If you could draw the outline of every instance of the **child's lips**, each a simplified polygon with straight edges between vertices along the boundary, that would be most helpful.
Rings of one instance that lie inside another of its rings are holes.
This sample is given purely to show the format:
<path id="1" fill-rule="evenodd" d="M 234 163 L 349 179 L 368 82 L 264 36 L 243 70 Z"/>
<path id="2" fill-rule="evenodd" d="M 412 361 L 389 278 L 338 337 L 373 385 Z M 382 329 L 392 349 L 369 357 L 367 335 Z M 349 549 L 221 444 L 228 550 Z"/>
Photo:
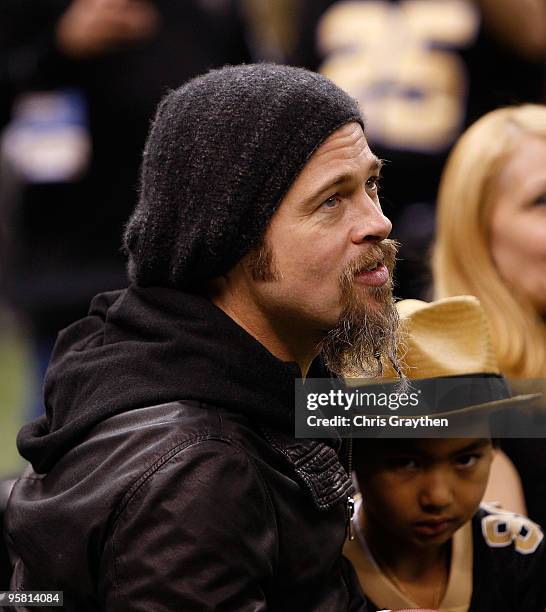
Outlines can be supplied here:
<path id="1" fill-rule="evenodd" d="M 425 536 L 434 536 L 439 535 L 451 529 L 455 523 L 455 519 L 450 517 L 436 519 L 414 522 L 414 531 L 420 535 Z"/>

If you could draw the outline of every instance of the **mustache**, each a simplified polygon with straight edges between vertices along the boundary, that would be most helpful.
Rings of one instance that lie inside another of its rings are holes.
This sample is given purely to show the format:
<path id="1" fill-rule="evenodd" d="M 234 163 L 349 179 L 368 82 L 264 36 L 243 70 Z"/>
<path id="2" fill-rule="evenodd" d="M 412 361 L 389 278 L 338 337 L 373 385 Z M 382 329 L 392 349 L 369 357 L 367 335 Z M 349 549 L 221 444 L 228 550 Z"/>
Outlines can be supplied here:
<path id="1" fill-rule="evenodd" d="M 390 276 L 392 276 L 400 243 L 392 239 L 385 239 L 380 242 L 372 244 L 368 250 L 350 262 L 342 272 L 342 278 L 346 281 L 352 281 L 356 275 L 365 270 L 383 264 L 387 267 Z"/>

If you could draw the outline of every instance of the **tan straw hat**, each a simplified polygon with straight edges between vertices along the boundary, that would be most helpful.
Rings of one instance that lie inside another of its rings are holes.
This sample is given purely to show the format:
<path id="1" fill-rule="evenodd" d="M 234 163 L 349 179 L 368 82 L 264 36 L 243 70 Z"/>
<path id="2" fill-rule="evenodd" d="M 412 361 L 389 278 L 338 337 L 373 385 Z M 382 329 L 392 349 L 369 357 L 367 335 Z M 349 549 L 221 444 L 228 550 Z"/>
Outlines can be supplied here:
<path id="1" fill-rule="evenodd" d="M 478 299 L 472 296 L 457 296 L 438 300 L 430 303 L 418 300 L 410 299 L 398 302 L 396 306 L 400 316 L 403 348 L 403 373 L 410 378 L 428 378 L 442 376 L 455 376 L 485 373 L 500 374 L 491 339 L 487 319 Z"/>
<path id="2" fill-rule="evenodd" d="M 526 403 L 537 398 L 537 394 L 512 396 L 506 381 L 500 372 L 491 340 L 487 319 L 478 299 L 472 296 L 457 296 L 442 299 L 428 303 L 423 301 L 411 299 L 399 301 L 396 305 L 401 321 L 399 350 L 403 373 L 410 381 L 412 386 L 453 380 L 462 381 L 468 380 L 468 384 L 460 388 L 463 396 L 451 406 L 444 407 L 445 414 L 462 413 L 496 410 L 516 404 Z M 396 377 L 393 370 L 386 367 L 384 377 L 391 379 Z M 435 417 L 444 414 L 435 411 Z"/>

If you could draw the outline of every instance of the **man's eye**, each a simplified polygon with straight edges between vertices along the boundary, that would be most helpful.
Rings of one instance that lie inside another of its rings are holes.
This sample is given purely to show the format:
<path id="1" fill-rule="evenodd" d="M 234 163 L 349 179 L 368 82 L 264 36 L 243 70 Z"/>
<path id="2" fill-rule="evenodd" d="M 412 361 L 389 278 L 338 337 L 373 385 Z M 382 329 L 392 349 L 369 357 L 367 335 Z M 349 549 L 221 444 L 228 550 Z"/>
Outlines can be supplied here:
<path id="1" fill-rule="evenodd" d="M 338 203 L 338 196 L 336 195 L 332 195 L 334 196 L 331 196 L 322 203 L 322 206 L 326 208 L 334 208 Z"/>
<path id="2" fill-rule="evenodd" d="M 366 182 L 366 188 L 373 191 L 379 191 L 381 178 L 378 174 L 377 176 L 373 176 L 369 178 Z"/>
<path id="3" fill-rule="evenodd" d="M 538 197 L 533 200 L 533 205 L 536 206 L 545 206 L 546 204 L 546 194 L 542 194 L 542 195 Z"/>
<path id="4" fill-rule="evenodd" d="M 481 454 L 471 454 L 469 455 L 464 455 L 457 458 L 456 462 L 458 467 L 465 469 L 471 468 L 475 466 L 480 458 L 481 458 Z"/>

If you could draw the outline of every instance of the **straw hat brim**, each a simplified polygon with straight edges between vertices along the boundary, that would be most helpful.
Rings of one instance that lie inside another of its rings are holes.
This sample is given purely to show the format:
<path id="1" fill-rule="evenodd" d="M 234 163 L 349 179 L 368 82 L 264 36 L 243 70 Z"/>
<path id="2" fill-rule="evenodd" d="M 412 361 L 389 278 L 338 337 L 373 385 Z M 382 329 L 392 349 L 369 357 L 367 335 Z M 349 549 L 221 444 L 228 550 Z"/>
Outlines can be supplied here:
<path id="1" fill-rule="evenodd" d="M 526 405 L 541 397 L 541 394 L 527 394 L 525 395 L 519 395 L 507 398 L 469 406 L 450 411 L 438 412 L 429 413 L 427 416 L 436 418 L 463 417 L 474 414 L 478 416 L 484 415 L 488 415 L 497 411 L 510 409 L 516 405 L 521 406 Z M 426 415 L 411 415 L 414 416 L 424 416 Z"/>

